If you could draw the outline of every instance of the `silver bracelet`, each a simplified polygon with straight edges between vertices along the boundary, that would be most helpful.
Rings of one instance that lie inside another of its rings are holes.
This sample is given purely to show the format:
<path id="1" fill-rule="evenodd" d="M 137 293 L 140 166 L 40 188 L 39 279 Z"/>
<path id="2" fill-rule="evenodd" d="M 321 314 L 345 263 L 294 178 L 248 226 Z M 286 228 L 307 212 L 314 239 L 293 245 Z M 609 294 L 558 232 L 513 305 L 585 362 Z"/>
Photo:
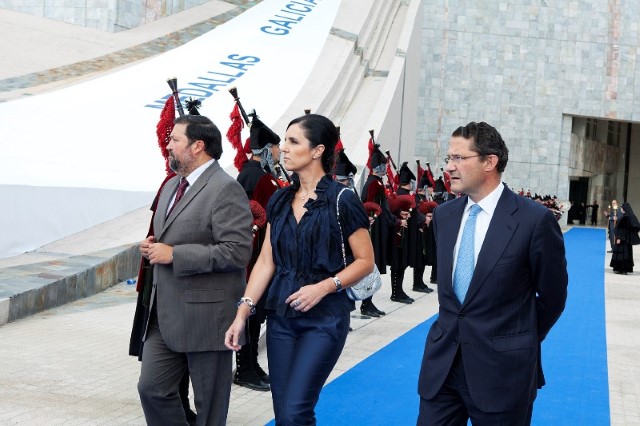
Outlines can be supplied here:
<path id="1" fill-rule="evenodd" d="M 256 308 L 254 303 L 252 299 L 248 297 L 241 297 L 237 304 L 238 309 L 242 304 L 249 306 L 250 310 L 250 315 L 254 315 L 256 311 Z"/>

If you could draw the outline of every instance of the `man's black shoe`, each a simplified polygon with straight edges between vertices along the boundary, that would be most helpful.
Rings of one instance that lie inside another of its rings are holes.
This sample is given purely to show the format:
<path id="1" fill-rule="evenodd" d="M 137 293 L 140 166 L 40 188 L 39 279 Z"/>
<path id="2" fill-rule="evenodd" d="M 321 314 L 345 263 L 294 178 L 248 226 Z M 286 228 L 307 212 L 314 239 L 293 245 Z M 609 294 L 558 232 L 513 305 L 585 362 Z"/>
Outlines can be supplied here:
<path id="1" fill-rule="evenodd" d="M 250 375 L 254 377 L 247 378 L 239 377 L 234 377 L 233 383 L 253 390 L 260 391 L 270 391 L 270 385 L 261 380 L 257 375 Z"/>
<path id="2" fill-rule="evenodd" d="M 375 308 L 376 307 L 362 307 L 361 310 L 361 314 L 366 316 L 373 317 L 380 317 L 380 316 Z"/>

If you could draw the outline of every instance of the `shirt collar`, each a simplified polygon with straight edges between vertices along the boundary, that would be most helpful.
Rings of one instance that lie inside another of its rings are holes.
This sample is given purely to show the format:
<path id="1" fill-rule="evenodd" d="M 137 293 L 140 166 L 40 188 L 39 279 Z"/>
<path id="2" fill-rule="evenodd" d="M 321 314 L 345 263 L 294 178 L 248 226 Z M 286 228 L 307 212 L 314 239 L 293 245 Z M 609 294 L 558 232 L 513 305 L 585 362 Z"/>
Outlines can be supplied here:
<path id="1" fill-rule="evenodd" d="M 492 217 L 504 189 L 504 184 L 500 183 L 494 190 L 481 200 L 477 203 L 483 211 L 487 213 Z M 470 197 L 468 197 L 468 201 L 465 207 L 465 213 L 476 203 L 472 201 Z"/>
<path id="2" fill-rule="evenodd" d="M 191 187 L 208 167 L 216 161 L 216 160 L 212 158 L 208 161 L 197 168 L 189 174 L 186 178 L 189 183 L 189 187 Z"/>

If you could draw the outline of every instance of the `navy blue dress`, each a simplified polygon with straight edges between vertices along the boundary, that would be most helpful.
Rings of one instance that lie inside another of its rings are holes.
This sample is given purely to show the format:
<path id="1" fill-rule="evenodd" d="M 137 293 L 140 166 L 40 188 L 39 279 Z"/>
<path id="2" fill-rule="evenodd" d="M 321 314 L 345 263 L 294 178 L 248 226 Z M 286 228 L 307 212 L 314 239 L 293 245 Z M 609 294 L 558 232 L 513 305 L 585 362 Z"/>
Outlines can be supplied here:
<path id="1" fill-rule="evenodd" d="M 314 284 L 334 275 L 344 268 L 341 247 L 341 237 L 338 225 L 335 204 L 338 192 L 345 187 L 325 175 L 319 182 L 316 188 L 316 200 L 309 199 L 305 205 L 307 211 L 297 224 L 291 205 L 295 192 L 300 188 L 298 183 L 278 190 L 271 198 L 267 207 L 267 218 L 271 226 L 271 241 L 274 261 L 276 268 L 266 299 L 266 309 L 275 311 L 279 315 L 291 317 L 301 315 L 321 316 L 326 315 L 340 315 L 354 310 L 355 304 L 346 296 L 346 292 L 332 293 L 326 296 L 315 306 L 305 313 L 292 309 L 285 301 L 289 296 L 305 285 Z M 348 190 L 343 192 L 340 198 L 340 221 L 344 237 L 348 264 L 353 260 L 348 243 L 349 235 L 361 228 L 369 229 L 369 220 L 359 198 L 353 191 Z"/>

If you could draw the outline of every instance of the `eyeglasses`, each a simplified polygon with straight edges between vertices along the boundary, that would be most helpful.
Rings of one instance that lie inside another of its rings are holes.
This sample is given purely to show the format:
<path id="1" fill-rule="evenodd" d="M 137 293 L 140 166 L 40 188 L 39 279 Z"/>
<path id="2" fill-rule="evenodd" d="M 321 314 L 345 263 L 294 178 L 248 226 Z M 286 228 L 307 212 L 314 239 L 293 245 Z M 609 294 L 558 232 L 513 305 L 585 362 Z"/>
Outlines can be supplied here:
<path id="1" fill-rule="evenodd" d="M 456 155 L 451 155 L 444 158 L 445 165 L 446 163 L 447 165 L 450 161 L 456 164 L 460 164 L 463 160 L 470 158 L 479 157 L 483 155 L 479 154 L 477 155 L 466 156 Z"/>

